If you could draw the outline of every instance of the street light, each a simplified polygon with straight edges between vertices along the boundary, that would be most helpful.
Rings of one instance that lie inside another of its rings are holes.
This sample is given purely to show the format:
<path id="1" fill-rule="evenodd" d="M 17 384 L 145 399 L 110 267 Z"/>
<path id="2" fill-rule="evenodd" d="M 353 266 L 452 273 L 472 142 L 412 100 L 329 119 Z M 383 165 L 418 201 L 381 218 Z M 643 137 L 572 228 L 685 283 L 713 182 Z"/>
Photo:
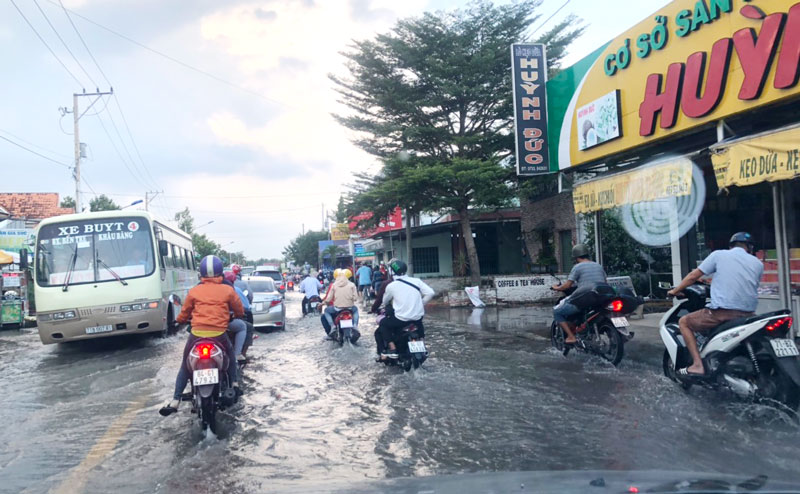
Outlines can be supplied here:
<path id="1" fill-rule="evenodd" d="M 133 202 L 128 205 L 121 208 L 122 209 L 123 209 L 139 204 L 143 203 L 144 201 L 140 199 Z"/>
<path id="2" fill-rule="evenodd" d="M 195 227 L 194 226 L 194 230 L 196 230 L 203 227 L 207 226 L 215 222 L 213 221 L 215 220 L 210 220 L 210 221 L 202 225 Z"/>

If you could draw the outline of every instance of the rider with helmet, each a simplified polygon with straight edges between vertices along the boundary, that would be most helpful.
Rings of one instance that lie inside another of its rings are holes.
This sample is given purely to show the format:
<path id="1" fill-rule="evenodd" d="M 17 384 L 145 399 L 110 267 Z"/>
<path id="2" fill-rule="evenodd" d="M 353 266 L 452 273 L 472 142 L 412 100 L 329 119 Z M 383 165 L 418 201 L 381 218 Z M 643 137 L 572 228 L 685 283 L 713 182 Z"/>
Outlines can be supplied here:
<path id="1" fill-rule="evenodd" d="M 232 344 L 226 334 L 230 323 L 231 313 L 237 318 L 244 317 L 244 308 L 240 299 L 233 288 L 223 283 L 223 263 L 218 257 L 210 255 L 203 258 L 200 263 L 201 282 L 189 291 L 183 303 L 181 313 L 176 317 L 177 322 L 183 324 L 191 322 L 191 333 L 185 346 L 179 372 L 176 380 L 173 400 L 158 411 L 163 416 L 167 416 L 177 411 L 181 395 L 189 378 L 189 371 L 186 366 L 187 357 L 197 339 L 213 339 L 225 349 L 229 357 L 228 375 L 236 395 L 240 394 L 237 377 L 237 364 Z"/>
<path id="2" fill-rule="evenodd" d="M 580 312 L 578 301 L 581 295 L 591 291 L 599 285 L 607 283 L 607 276 L 602 266 L 590 259 L 589 247 L 585 244 L 581 243 L 574 246 L 572 250 L 572 256 L 576 263 L 570 272 L 567 281 L 559 285 L 555 285 L 551 288 L 556 291 L 566 291 L 573 287 L 577 286 L 574 292 L 565 299 L 554 310 L 554 319 L 561 327 L 566 335 L 565 344 L 573 344 L 577 342 L 574 323 L 568 320 Z"/>
<path id="3" fill-rule="evenodd" d="M 358 309 L 356 305 L 359 297 L 356 287 L 349 279 L 353 273 L 348 269 L 340 269 L 328 292 L 323 299 L 323 303 L 327 303 L 328 306 L 321 317 L 321 321 L 327 334 L 330 335 L 334 322 L 333 318 L 341 309 L 349 309 L 353 314 L 353 324 L 357 328 L 359 317 Z"/>
<path id="4" fill-rule="evenodd" d="M 228 330 L 234 335 L 234 352 L 238 361 L 242 362 L 246 361 L 245 353 L 244 349 L 252 344 L 253 326 L 244 319 L 234 319 L 230 322 Z M 223 283 L 233 288 L 240 299 L 244 308 L 245 314 L 251 313 L 251 308 L 250 303 L 245 294 L 239 288 L 235 286 L 236 276 L 233 271 L 226 271 L 224 274 L 224 279 Z"/>
<path id="5" fill-rule="evenodd" d="M 715 250 L 701 263 L 699 267 L 688 274 L 676 287 L 669 291 L 668 295 L 675 296 L 705 276 L 714 275 L 711 293 L 711 301 L 705 308 L 683 316 L 679 321 L 680 330 L 693 361 L 692 365 L 677 372 L 683 376 L 705 376 L 705 369 L 698 348 L 694 332 L 702 333 L 707 332 L 729 320 L 752 316 L 757 308 L 758 300 L 758 287 L 764 271 L 763 263 L 753 255 L 754 245 L 751 234 L 745 232 L 737 232 L 730 238 L 728 250 Z"/>
<path id="6" fill-rule="evenodd" d="M 394 259 L 389 262 L 389 267 L 393 276 L 393 281 L 386 286 L 383 296 L 384 305 L 392 304 L 393 312 L 382 319 L 375 333 L 377 351 L 381 359 L 392 358 L 397 358 L 395 342 L 398 332 L 411 323 L 415 323 L 421 336 L 424 336 L 424 327 L 422 322 L 425 312 L 424 305 L 432 299 L 435 294 L 434 290 L 420 279 L 407 276 L 407 263 Z"/>
<path id="7" fill-rule="evenodd" d="M 314 297 L 319 298 L 319 292 L 323 287 L 322 283 L 314 276 L 304 275 L 303 281 L 299 285 L 299 291 L 305 294 L 302 303 L 302 311 L 304 316 L 311 312 L 310 299 Z"/>
<path id="8" fill-rule="evenodd" d="M 242 280 L 242 275 L 241 277 L 242 270 L 241 266 L 237 264 L 233 264 L 231 267 L 231 270 L 235 276 L 234 285 L 245 294 L 251 305 L 253 301 L 253 294 L 251 289 L 250 291 L 249 285 L 246 281 Z M 252 318 L 252 315 L 249 317 Z"/>

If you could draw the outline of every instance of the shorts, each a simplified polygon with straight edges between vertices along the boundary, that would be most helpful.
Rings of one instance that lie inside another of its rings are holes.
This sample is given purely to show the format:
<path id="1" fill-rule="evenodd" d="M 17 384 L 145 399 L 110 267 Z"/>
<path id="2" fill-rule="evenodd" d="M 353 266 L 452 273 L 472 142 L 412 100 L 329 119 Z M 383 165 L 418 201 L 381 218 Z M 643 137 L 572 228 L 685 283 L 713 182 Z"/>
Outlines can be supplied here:
<path id="1" fill-rule="evenodd" d="M 730 320 L 752 316 L 755 313 L 729 309 L 717 309 L 703 308 L 703 309 L 693 312 L 682 317 L 681 319 L 693 332 L 704 333 Z"/>
<path id="2" fill-rule="evenodd" d="M 566 322 L 572 317 L 580 313 L 580 309 L 576 306 L 570 303 L 566 302 L 556 307 L 555 306 L 553 313 L 555 322 L 559 323 Z"/>

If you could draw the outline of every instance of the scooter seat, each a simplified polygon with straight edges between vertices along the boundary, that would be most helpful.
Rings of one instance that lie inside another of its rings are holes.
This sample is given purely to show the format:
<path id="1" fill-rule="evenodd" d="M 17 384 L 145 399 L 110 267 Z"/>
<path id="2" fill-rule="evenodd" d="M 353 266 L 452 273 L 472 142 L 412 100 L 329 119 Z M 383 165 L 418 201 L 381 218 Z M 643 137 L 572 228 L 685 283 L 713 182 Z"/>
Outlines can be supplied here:
<path id="1" fill-rule="evenodd" d="M 791 314 L 790 310 L 785 310 L 785 309 L 768 313 L 740 318 L 730 320 L 725 322 L 716 328 L 710 333 L 709 338 L 713 337 L 720 333 L 737 326 L 745 325 L 765 318 L 778 317 Z"/>

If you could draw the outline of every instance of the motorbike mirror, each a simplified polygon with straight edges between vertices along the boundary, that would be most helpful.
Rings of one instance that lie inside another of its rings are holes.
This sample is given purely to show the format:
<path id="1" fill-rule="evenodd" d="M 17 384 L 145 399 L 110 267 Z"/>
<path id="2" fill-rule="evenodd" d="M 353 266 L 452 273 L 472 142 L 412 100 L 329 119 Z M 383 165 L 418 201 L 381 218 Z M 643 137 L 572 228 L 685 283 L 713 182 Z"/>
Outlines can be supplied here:
<path id="1" fill-rule="evenodd" d="M 22 248 L 24 249 L 20 249 L 19 253 L 20 259 L 19 265 L 21 270 L 25 271 L 28 267 L 28 253 L 27 249 Z"/>
<path id="2" fill-rule="evenodd" d="M 169 253 L 169 246 L 166 240 L 159 240 L 159 253 L 161 257 L 167 256 Z"/>

